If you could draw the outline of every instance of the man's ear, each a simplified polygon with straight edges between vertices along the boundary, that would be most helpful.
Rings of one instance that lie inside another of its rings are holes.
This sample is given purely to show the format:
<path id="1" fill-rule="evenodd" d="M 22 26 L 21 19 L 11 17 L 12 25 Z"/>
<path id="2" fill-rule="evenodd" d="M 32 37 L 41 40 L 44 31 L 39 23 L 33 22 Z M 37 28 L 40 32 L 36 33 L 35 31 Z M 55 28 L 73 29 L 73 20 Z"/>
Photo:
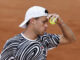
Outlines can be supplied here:
<path id="1" fill-rule="evenodd" d="M 33 23 L 34 19 L 35 18 L 31 18 L 30 21 L 30 23 Z"/>
<path id="2" fill-rule="evenodd" d="M 35 23 L 35 19 L 33 18 L 31 18 L 30 21 L 30 23 Z"/>

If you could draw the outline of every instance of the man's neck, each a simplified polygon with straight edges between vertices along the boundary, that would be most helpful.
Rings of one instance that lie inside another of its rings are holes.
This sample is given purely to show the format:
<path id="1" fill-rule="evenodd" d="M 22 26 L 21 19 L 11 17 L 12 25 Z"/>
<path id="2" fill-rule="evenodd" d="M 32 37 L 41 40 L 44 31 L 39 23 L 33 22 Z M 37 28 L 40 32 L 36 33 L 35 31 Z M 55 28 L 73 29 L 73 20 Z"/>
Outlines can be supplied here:
<path id="1" fill-rule="evenodd" d="M 23 35 L 28 38 L 32 40 L 33 40 L 37 39 L 38 35 L 36 34 L 31 30 L 26 29 L 28 30 L 24 31 Z"/>

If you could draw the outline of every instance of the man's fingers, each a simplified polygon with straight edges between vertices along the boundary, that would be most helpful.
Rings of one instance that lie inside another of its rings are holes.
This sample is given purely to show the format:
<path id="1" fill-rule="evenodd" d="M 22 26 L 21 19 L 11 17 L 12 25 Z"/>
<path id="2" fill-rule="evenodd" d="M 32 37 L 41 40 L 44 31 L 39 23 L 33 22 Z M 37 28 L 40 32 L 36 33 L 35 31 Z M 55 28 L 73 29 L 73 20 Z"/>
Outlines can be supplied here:
<path id="1" fill-rule="evenodd" d="M 49 19 L 52 17 L 57 17 L 58 19 L 59 15 L 55 13 L 54 14 L 50 14 L 46 17 Z"/>
<path id="2" fill-rule="evenodd" d="M 50 14 L 46 17 L 49 19 L 52 17 L 52 14 Z"/>

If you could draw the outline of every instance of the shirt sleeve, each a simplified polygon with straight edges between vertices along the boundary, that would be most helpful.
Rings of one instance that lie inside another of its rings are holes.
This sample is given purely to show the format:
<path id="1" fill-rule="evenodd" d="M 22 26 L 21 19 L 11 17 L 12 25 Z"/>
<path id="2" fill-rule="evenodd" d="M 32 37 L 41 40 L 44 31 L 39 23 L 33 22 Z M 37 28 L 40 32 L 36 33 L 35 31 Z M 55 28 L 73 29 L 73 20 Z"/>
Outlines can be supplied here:
<path id="1" fill-rule="evenodd" d="M 50 34 L 46 33 L 42 36 L 43 44 L 46 45 L 47 49 L 50 49 L 58 46 L 60 38 L 61 37 L 57 34 Z"/>

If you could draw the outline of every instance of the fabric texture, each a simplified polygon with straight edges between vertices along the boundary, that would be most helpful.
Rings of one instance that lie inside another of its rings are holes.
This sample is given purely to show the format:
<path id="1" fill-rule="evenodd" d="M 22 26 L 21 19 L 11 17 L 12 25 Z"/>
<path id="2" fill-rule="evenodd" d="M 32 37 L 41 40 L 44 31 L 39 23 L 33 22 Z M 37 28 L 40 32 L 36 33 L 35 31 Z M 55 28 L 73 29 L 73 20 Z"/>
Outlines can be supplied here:
<path id="1" fill-rule="evenodd" d="M 1 60 L 46 60 L 47 52 L 49 49 L 53 48 L 58 46 L 59 42 L 60 38 L 59 40 L 59 35 L 53 34 L 44 33 L 44 35 L 42 36 L 38 36 L 38 38 L 34 41 L 28 40 L 24 38 L 21 34 L 16 35 L 15 37 L 11 38 L 8 40 L 7 41 L 5 45 L 1 54 Z"/>

